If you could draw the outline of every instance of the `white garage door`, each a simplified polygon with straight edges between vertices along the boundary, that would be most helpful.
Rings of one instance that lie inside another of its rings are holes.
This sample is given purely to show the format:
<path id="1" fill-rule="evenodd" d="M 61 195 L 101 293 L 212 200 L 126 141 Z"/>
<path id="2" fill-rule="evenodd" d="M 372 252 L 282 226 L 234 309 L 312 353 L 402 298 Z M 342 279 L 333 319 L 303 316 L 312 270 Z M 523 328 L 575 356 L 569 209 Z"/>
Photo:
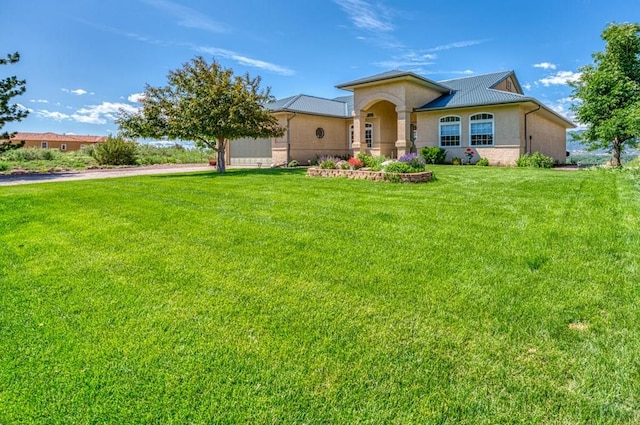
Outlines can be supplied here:
<path id="1" fill-rule="evenodd" d="M 242 139 L 234 140 L 229 143 L 230 155 L 230 165 L 245 166 L 243 165 L 269 167 L 272 163 L 271 139 L 249 139 Z"/>

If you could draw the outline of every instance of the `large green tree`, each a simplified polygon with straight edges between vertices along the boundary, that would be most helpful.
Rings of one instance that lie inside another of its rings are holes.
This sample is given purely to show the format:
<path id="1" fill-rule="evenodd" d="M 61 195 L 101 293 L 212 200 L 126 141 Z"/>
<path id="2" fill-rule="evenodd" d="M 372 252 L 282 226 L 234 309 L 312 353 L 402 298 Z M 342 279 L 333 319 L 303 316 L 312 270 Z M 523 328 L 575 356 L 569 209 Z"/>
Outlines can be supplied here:
<path id="1" fill-rule="evenodd" d="M 232 69 L 226 69 L 215 61 L 209 63 L 203 58 L 199 56 L 184 64 L 182 68 L 169 72 L 167 85 L 163 87 L 153 87 L 146 85 L 141 101 L 141 107 L 135 114 L 121 110 L 116 121 L 125 136 L 175 140 L 186 140 L 195 142 L 197 146 L 213 149 L 217 152 L 217 171 L 221 173 L 225 171 L 225 150 L 229 141 L 241 138 L 256 138 L 281 136 L 285 130 L 279 126 L 276 119 L 263 106 L 274 100 L 268 88 L 260 89 L 261 77 L 251 78 L 247 73 L 243 76 L 234 76 Z"/>
<path id="2" fill-rule="evenodd" d="M 607 43 L 604 52 L 593 53 L 594 64 L 586 65 L 580 69 L 581 77 L 571 85 L 573 89 L 573 95 L 578 102 L 573 107 L 577 120 L 587 126 L 587 130 L 580 136 L 581 142 L 591 149 L 606 149 L 613 153 L 612 165 L 621 166 L 621 154 L 626 147 L 637 147 L 640 131 L 640 25 L 636 23 L 609 24 L 600 37 Z"/>
<path id="3" fill-rule="evenodd" d="M 10 104 L 11 99 L 22 94 L 26 91 L 26 80 L 20 80 L 15 76 L 11 76 L 0 80 L 0 131 L 6 123 L 14 121 L 20 121 L 28 115 L 28 111 L 16 104 Z M 0 153 L 12 149 L 20 147 L 25 144 L 12 144 L 9 140 L 12 134 L 4 132 L 0 134 Z M 0 65 L 14 64 L 18 62 L 20 58 L 19 52 L 16 52 L 12 54 L 8 54 L 6 58 L 0 59 Z"/>

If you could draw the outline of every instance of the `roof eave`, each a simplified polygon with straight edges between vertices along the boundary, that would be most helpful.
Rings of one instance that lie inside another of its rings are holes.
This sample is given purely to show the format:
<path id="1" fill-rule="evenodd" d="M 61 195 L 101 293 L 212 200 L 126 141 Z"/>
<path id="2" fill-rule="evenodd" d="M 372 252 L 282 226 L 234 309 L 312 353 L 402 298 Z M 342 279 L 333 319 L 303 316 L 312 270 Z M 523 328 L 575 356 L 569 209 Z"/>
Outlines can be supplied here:
<path id="1" fill-rule="evenodd" d="M 360 83 L 352 82 L 336 85 L 336 88 L 348 91 L 352 91 L 357 87 L 367 87 L 386 83 L 394 80 L 401 81 L 413 81 L 425 86 L 429 87 L 444 94 L 452 92 L 451 88 L 413 74 L 399 75 L 401 76 L 396 75 L 392 76 L 384 77 L 369 81 L 365 81 Z"/>

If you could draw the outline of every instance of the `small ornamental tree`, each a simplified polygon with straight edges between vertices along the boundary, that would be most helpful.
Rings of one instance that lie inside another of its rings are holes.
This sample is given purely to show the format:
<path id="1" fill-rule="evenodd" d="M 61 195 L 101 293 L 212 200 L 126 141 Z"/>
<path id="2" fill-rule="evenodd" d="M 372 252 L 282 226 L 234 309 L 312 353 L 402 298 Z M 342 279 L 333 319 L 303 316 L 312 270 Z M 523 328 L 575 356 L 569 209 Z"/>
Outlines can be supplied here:
<path id="1" fill-rule="evenodd" d="M 610 24 L 603 32 L 601 37 L 606 43 L 605 51 L 593 54 L 594 64 L 585 66 L 580 69 L 581 75 L 577 81 L 570 84 L 573 89 L 573 97 L 579 102 L 573 107 L 578 121 L 587 125 L 587 130 L 577 138 L 591 150 L 606 149 L 613 153 L 612 166 L 621 166 L 621 154 L 626 146 L 637 147 L 640 130 L 640 24 L 626 24 Z"/>
<path id="2" fill-rule="evenodd" d="M 18 80 L 16 76 L 11 76 L 0 80 L 0 129 L 2 129 L 7 122 L 20 121 L 28 116 L 28 111 L 22 108 L 17 104 L 11 104 L 9 103 L 12 98 L 23 94 L 26 90 L 26 80 Z M 24 143 L 12 144 L 10 140 L 12 134 L 5 132 L 0 134 L 0 153 L 21 147 L 25 144 Z M 20 58 L 19 52 L 7 55 L 6 59 L 0 59 L 0 65 L 4 65 L 17 63 Z"/>
<path id="3" fill-rule="evenodd" d="M 200 56 L 184 64 L 182 68 L 169 72 L 167 85 L 163 87 L 146 86 L 139 111 L 132 114 L 120 109 L 117 120 L 120 130 L 125 136 L 161 139 L 193 141 L 198 147 L 206 147 L 217 151 L 217 171 L 221 173 L 225 172 L 225 150 L 229 141 L 241 138 L 277 137 L 284 134 L 284 129 L 279 126 L 277 121 L 263 106 L 273 101 L 269 88 L 260 89 L 260 77 L 250 78 L 248 74 L 241 76 L 234 76 L 232 69 L 226 69 L 215 61 L 209 63 Z"/>

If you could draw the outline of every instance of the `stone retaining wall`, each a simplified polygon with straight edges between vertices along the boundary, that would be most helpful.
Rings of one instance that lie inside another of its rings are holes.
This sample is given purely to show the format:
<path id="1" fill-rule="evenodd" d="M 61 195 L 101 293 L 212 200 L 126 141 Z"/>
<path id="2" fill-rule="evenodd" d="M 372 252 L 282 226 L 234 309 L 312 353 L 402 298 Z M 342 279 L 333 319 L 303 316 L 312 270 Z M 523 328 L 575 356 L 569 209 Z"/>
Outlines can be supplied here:
<path id="1" fill-rule="evenodd" d="M 376 181 L 385 181 L 385 173 L 381 171 L 350 170 L 334 169 L 308 168 L 307 175 L 313 177 L 340 177 L 354 179 L 360 179 Z M 430 181 L 433 173 L 427 170 L 426 172 L 414 173 L 392 173 L 397 175 L 400 182 L 415 183 L 425 183 Z"/>

